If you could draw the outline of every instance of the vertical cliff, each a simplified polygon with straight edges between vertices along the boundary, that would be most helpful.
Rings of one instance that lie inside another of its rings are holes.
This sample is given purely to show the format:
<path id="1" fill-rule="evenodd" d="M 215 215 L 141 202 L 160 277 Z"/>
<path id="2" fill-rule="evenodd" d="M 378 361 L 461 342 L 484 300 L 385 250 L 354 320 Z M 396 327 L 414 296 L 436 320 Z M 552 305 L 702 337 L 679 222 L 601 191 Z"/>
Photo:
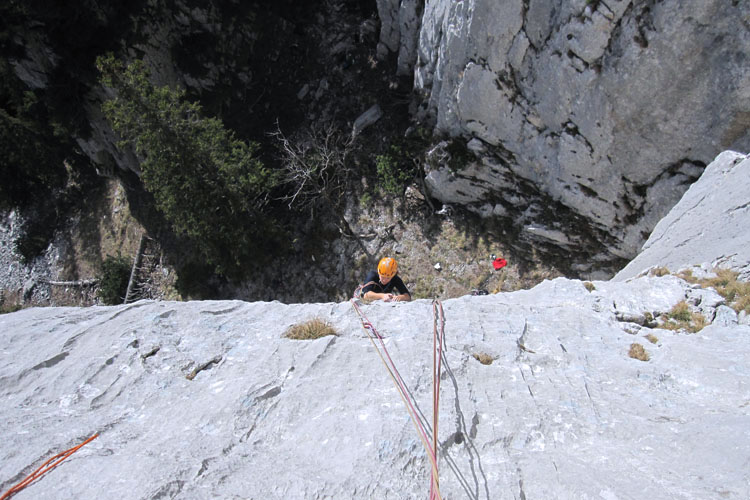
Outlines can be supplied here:
<path id="1" fill-rule="evenodd" d="M 426 176 L 434 194 L 445 202 L 466 205 L 479 213 L 512 219 L 526 239 L 568 248 L 587 247 L 592 258 L 633 257 L 656 223 L 722 149 L 750 150 L 750 67 L 746 62 L 750 39 L 750 6 L 745 2 L 716 0 L 660 1 L 609 0 L 605 1 L 480 0 L 434 1 L 425 3 L 419 32 L 402 28 L 400 38 L 418 37 L 414 88 L 425 97 L 420 119 L 433 123 L 435 132 L 458 138 L 476 155 L 476 162 L 459 171 L 451 171 L 443 162 L 434 163 Z M 411 3 L 394 1 L 404 11 Z"/>

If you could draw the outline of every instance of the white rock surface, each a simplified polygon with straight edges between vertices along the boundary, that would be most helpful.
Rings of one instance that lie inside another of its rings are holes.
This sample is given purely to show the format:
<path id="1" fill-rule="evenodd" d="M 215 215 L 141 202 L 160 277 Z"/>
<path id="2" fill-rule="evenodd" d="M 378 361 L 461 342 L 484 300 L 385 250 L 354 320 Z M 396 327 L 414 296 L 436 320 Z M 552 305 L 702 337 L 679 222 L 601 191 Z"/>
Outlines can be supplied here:
<path id="1" fill-rule="evenodd" d="M 614 280 L 626 280 L 652 267 L 666 267 L 674 272 L 682 268 L 706 263 L 708 267 L 719 266 L 733 269 L 741 273 L 747 279 L 750 275 L 750 156 L 728 151 L 718 156 L 706 169 L 700 179 L 691 186 L 679 202 L 657 225 L 637 257 L 615 276 Z"/>
<path id="2" fill-rule="evenodd" d="M 101 436 L 13 498 L 348 499 L 352 498 L 413 499 L 428 497 L 429 470 L 424 450 L 385 369 L 349 303 L 297 304 L 210 302 L 142 302 L 118 307 L 35 308 L 0 316 L 0 482 L 3 492 L 48 458 L 98 432 Z M 750 326 L 722 322 L 693 335 L 646 328 L 618 320 L 618 311 L 663 313 L 689 294 L 690 285 L 672 276 L 661 278 L 638 278 L 627 283 L 597 282 L 590 293 L 579 280 L 555 279 L 528 291 L 445 300 L 447 346 L 439 415 L 441 487 L 444 499 L 547 498 L 747 499 L 750 492 Z M 363 308 L 386 340 L 386 344 L 423 413 L 431 420 L 432 307 L 428 300 L 403 304 L 374 303 Z M 295 341 L 280 337 L 287 327 L 315 316 L 330 321 L 341 335 L 312 341 Z M 652 358 L 647 363 L 627 357 L 631 342 L 642 343 Z M 495 358 L 491 365 L 482 365 L 472 356 L 483 352 Z M 212 359 L 218 360 L 189 381 L 185 376 Z M 659 337 L 656 345 L 643 338 L 648 332 Z"/>

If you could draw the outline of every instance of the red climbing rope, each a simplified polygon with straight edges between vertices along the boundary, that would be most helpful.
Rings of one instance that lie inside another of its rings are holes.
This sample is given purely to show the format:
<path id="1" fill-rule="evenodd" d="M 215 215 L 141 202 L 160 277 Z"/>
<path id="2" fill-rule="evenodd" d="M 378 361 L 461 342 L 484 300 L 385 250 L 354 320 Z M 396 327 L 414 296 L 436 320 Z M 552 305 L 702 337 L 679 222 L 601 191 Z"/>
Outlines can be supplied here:
<path id="1" fill-rule="evenodd" d="M 439 392 L 442 351 L 444 343 L 444 319 L 442 305 L 438 300 L 433 301 L 434 332 L 433 345 L 433 428 L 432 444 L 430 442 L 429 433 L 421 419 L 409 391 L 387 349 L 382 337 L 368 319 L 357 303 L 361 286 L 355 290 L 351 301 L 352 305 L 359 316 L 364 330 L 375 347 L 378 354 L 389 373 L 404 403 L 426 451 L 431 464 L 432 471 L 431 475 L 430 500 L 442 500 L 439 488 L 437 445 L 437 430 L 439 403 Z"/>
<path id="2" fill-rule="evenodd" d="M 79 445 L 62 452 L 52 457 L 43 464 L 35 471 L 20 482 L 11 488 L 0 497 L 0 500 L 6 500 L 36 480 L 40 478 L 45 474 L 58 466 L 66 459 L 85 445 L 97 437 L 98 437 L 98 433 L 90 437 Z"/>

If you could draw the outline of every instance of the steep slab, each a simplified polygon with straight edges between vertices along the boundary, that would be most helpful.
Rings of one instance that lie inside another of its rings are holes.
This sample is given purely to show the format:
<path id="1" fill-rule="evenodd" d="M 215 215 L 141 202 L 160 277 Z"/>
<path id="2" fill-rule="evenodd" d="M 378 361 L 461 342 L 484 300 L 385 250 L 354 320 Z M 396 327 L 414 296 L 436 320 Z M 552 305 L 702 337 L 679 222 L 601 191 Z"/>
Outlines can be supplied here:
<path id="1" fill-rule="evenodd" d="M 115 307 L 29 309 L 0 317 L 0 486 L 4 492 L 54 454 L 77 444 L 97 431 L 101 435 L 47 475 L 17 494 L 15 498 L 349 499 L 354 498 L 411 499 L 428 498 L 429 462 L 395 388 L 350 303 L 287 305 L 277 303 L 211 302 L 139 302 Z M 442 498 L 648 498 L 671 499 L 711 498 L 746 499 L 750 494 L 750 325 L 715 324 L 694 335 L 641 327 L 627 318 L 664 312 L 694 292 L 686 282 L 669 275 L 662 278 L 639 278 L 625 283 L 554 280 L 522 292 L 446 300 L 446 345 L 438 437 Z M 363 305 L 365 313 L 386 339 L 385 343 L 422 412 L 431 421 L 432 307 L 428 300 L 409 303 Z M 282 339 L 285 328 L 312 317 L 328 319 L 341 334 L 312 341 Z M 644 344 L 651 358 L 646 363 L 627 356 L 633 342 Z M 474 357 L 484 353 L 494 360 L 487 366 Z M 655 345 L 642 338 L 649 332 L 659 337 Z"/>
<path id="2" fill-rule="evenodd" d="M 679 202 L 657 225 L 637 257 L 616 275 L 614 279 L 620 281 L 630 278 L 651 267 L 666 267 L 673 271 L 694 265 L 727 267 L 739 271 L 747 279 L 750 275 L 750 158 L 746 155 L 728 151 L 718 156 L 706 169 L 701 178 L 690 187 Z"/>

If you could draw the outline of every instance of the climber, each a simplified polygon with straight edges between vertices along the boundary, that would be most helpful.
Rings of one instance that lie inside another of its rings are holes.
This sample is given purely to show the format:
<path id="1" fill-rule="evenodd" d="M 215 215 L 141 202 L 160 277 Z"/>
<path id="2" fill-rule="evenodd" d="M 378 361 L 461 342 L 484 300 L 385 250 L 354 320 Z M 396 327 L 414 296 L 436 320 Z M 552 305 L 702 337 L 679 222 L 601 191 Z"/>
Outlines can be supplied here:
<path id="1" fill-rule="evenodd" d="M 410 301 L 411 297 L 410 293 L 401 279 L 397 274 L 398 267 L 395 259 L 389 257 L 385 257 L 380 260 L 376 271 L 370 271 L 366 277 L 360 293 L 360 297 L 370 300 L 382 300 L 389 302 Z M 394 289 L 398 294 L 393 293 Z"/>

